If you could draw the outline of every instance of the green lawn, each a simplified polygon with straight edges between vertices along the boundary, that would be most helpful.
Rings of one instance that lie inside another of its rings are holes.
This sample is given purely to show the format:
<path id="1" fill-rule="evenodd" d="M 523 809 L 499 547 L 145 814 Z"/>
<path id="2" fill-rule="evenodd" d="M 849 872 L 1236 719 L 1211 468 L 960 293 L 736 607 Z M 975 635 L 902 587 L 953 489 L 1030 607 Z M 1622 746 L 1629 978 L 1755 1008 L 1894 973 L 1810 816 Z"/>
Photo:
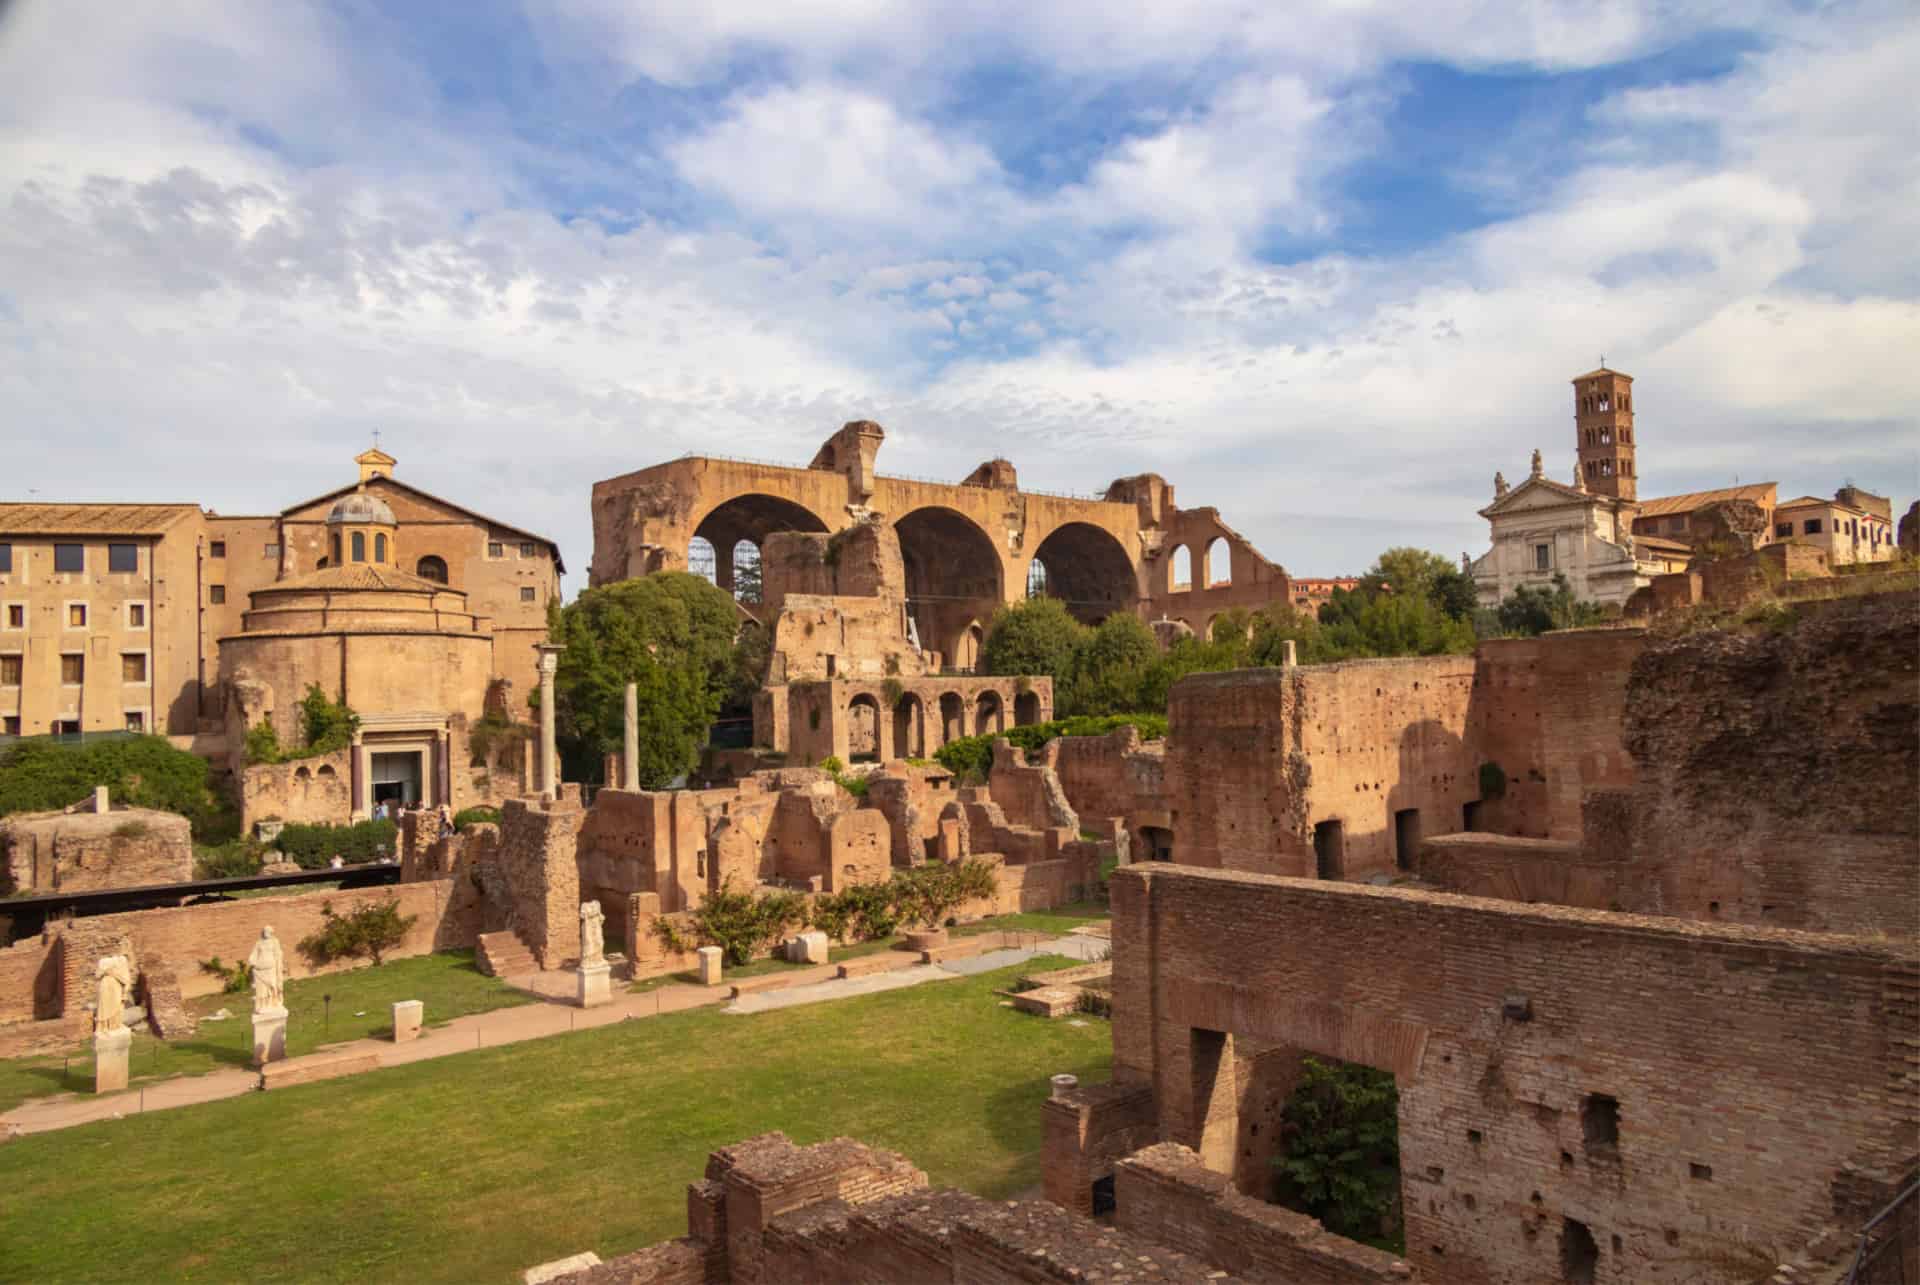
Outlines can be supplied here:
<path id="1" fill-rule="evenodd" d="M 968 936 L 997 930 L 1065 935 L 1075 928 L 1110 918 L 1110 907 L 1103 903 L 1084 901 L 1055 907 L 1045 911 L 1011 913 L 957 926 L 952 931 L 953 936 Z"/>
<path id="2" fill-rule="evenodd" d="M 1014 969 L 828 1003 L 740 1016 L 701 1009 L 377 1071 L 365 1075 L 33 1136 L 0 1146 L 0 1191 L 7 1195 L 0 1280 L 513 1281 L 524 1267 L 590 1248 L 606 1258 L 685 1232 L 685 1192 L 713 1147 L 778 1127 L 804 1144 L 842 1133 L 903 1152 L 939 1183 L 999 1198 L 1037 1183 L 1047 1076 L 1061 1071 L 1104 1080 L 1110 1065 L 1110 1027 L 1042 1021 L 1001 1007 L 993 994 L 1036 963 Z"/>
<path id="3" fill-rule="evenodd" d="M 391 1034 L 391 1003 L 408 999 L 423 1000 L 428 1026 L 459 1016 L 532 1002 L 531 998 L 477 971 L 471 949 L 391 961 L 381 966 L 291 981 L 285 991 L 288 1010 L 287 1051 L 290 1057 L 310 1053 L 321 1045 Z M 195 1037 L 171 1045 L 137 1032 L 130 1054 L 131 1082 L 137 1085 L 175 1076 L 198 1075 L 229 1066 L 245 1067 L 252 1057 L 251 994 L 240 993 L 202 997 L 187 1002 L 202 1019 Z M 67 1091 L 91 1092 L 92 1058 L 90 1045 L 70 1055 L 0 1060 L 0 1112 L 29 1099 Z M 232 1016 L 219 1022 L 204 1019 L 223 1007 Z"/>
<path id="4" fill-rule="evenodd" d="M 770 974 L 800 970 L 819 966 L 792 962 L 771 956 L 737 967 L 723 966 L 723 980 L 732 981 Z M 829 963 L 835 963 L 892 949 L 900 939 L 895 937 L 860 942 L 850 946 L 832 946 L 829 952 Z M 681 984 L 700 984 L 697 972 L 688 970 L 654 977 L 632 983 L 629 988 L 633 993 L 646 993 L 666 985 Z"/>

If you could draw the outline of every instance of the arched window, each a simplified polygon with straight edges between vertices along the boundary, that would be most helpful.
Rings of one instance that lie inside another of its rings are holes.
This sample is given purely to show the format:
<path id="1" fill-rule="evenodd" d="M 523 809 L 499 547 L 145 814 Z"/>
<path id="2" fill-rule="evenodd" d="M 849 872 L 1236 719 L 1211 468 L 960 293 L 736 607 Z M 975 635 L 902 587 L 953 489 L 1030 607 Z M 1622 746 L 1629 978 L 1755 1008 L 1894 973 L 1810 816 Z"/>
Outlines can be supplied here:
<path id="1" fill-rule="evenodd" d="M 418 560 L 415 573 L 421 578 L 443 584 L 448 583 L 448 569 L 443 559 L 429 555 Z"/>
<path id="2" fill-rule="evenodd" d="M 1211 586 L 1232 584 L 1232 577 L 1230 548 L 1224 537 L 1216 537 L 1207 546 L 1205 555 L 1206 563 L 1206 585 Z"/>
<path id="3" fill-rule="evenodd" d="M 1186 545 L 1180 545 L 1174 550 L 1169 562 L 1169 589 L 1176 592 L 1192 589 L 1192 555 Z"/>
<path id="4" fill-rule="evenodd" d="M 358 564 L 366 561 L 366 544 L 364 532 L 356 531 L 351 533 L 352 560 Z"/>
<path id="5" fill-rule="evenodd" d="M 736 600 L 745 604 L 760 604 L 763 599 L 763 586 L 760 548 L 751 540 L 743 538 L 736 542 L 732 550 L 733 593 Z"/>
<path id="6" fill-rule="evenodd" d="M 331 535 L 331 564 L 336 566 L 341 564 L 343 560 L 342 553 L 342 542 L 340 534 L 336 532 Z"/>
<path id="7" fill-rule="evenodd" d="M 714 546 L 705 537 L 697 536 L 690 539 L 687 558 L 687 571 L 701 576 L 716 584 L 716 558 Z"/>
<path id="8" fill-rule="evenodd" d="M 387 561 L 387 537 L 383 532 L 375 535 L 374 550 L 374 561 L 383 564 Z"/>

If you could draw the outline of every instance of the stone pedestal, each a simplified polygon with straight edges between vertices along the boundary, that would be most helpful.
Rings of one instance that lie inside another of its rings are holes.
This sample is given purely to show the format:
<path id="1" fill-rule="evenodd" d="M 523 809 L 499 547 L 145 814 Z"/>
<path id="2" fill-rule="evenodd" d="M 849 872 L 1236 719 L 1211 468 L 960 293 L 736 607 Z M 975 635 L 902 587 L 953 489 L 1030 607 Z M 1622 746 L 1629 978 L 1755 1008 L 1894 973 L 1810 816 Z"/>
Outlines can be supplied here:
<path id="1" fill-rule="evenodd" d="M 587 1008 L 608 1004 L 611 1000 L 609 979 L 611 967 L 608 963 L 602 962 L 597 964 L 583 965 L 577 971 L 577 1000 L 580 1007 Z"/>
<path id="2" fill-rule="evenodd" d="M 105 1093 L 125 1089 L 129 1081 L 129 1052 L 132 1039 L 132 1030 L 123 1028 L 95 1036 L 95 1093 Z"/>
<path id="3" fill-rule="evenodd" d="M 905 933 L 905 941 L 908 949 L 914 951 L 925 951 L 949 945 L 948 931 L 943 927 L 930 929 L 914 929 Z"/>
<path id="4" fill-rule="evenodd" d="M 820 931 L 810 931 L 799 934 L 788 943 L 788 958 L 790 962 L 806 964 L 824 964 L 829 962 L 829 940 L 826 934 Z"/>
<path id="5" fill-rule="evenodd" d="M 722 978 L 723 952 L 720 947 L 700 947 L 697 952 L 699 981 L 703 985 L 711 986 L 721 984 Z"/>
<path id="6" fill-rule="evenodd" d="M 260 1067 L 286 1058 L 285 1033 L 288 1012 L 283 1006 L 275 1009 L 258 1010 L 253 1013 L 253 1065 Z"/>
<path id="7" fill-rule="evenodd" d="M 424 1011 L 424 1001 L 413 1000 L 396 1002 L 392 1005 L 393 1027 L 393 1038 L 395 1043 L 412 1041 L 419 1037 L 423 1021 Z"/>

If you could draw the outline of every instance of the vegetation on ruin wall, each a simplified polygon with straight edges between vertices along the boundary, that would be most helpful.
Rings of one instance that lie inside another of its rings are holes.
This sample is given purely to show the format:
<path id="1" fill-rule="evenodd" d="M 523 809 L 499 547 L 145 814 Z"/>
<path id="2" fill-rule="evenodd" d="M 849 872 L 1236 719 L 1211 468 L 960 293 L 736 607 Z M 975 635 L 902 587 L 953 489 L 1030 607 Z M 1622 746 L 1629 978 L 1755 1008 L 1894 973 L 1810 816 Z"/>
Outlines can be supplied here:
<path id="1" fill-rule="evenodd" d="M 1356 1064 L 1324 1061 L 1305 1057 L 1301 1080 L 1281 1111 L 1285 1153 L 1275 1161 L 1276 1202 L 1318 1218 L 1330 1231 L 1352 1238 L 1397 1246 L 1401 1235 L 1397 1205 L 1399 1190 L 1398 1106 L 1396 1083 L 1391 1073 Z"/>
<path id="2" fill-rule="evenodd" d="M 564 646 L 555 679 L 557 732 L 566 780 L 597 780 L 605 757 L 623 748 L 625 685 L 631 681 L 639 686 L 638 773 L 643 788 L 663 788 L 695 766 L 711 725 L 724 706 L 740 699 L 757 648 L 764 658 L 763 630 L 742 630 L 740 611 L 730 596 L 699 575 L 671 571 L 586 590 L 571 605 L 550 607 L 549 635 Z"/>
<path id="3" fill-rule="evenodd" d="M 272 763 L 316 757 L 343 749 L 350 745 L 360 723 L 358 715 L 343 703 L 332 701 L 317 683 L 310 683 L 299 705 L 303 744 L 297 747 L 283 747 L 271 722 L 265 719 L 247 731 L 245 749 L 248 763 Z"/>
<path id="4" fill-rule="evenodd" d="M 55 811 L 86 800 L 97 785 L 107 785 L 113 804 L 175 812 L 189 817 L 195 838 L 209 843 L 225 840 L 237 832 L 238 820 L 228 800 L 211 787 L 207 760 L 173 746 L 162 736 L 143 736 L 75 744 L 22 740 L 0 754 L 0 817 L 18 812 Z"/>
<path id="5" fill-rule="evenodd" d="M 1048 1075 L 1065 1071 L 1093 1083 L 1109 1078 L 1111 1031 L 1102 1023 L 1047 1022 L 999 1007 L 994 992 L 1049 962 L 833 1002 L 741 1016 L 710 1008 L 632 1021 L 309 1085 L 18 1139 L 0 1147 L 0 1190 L 7 1191 L 7 1225 L 32 1231 L 9 1239 L 2 1274 L 22 1280 L 391 1281 L 515 1281 L 526 1267 L 590 1249 L 607 1259 L 686 1232 L 686 1184 L 699 1178 L 714 1147 L 779 1128 L 804 1145 L 843 1134 L 905 1155 L 936 1184 L 1005 1199 L 1038 1184 Z M 347 1004 L 335 993 L 333 1033 L 341 1036 L 343 1006 L 385 1024 L 387 996 Z M 264 1172 L 274 1192 L 263 1213 L 255 1183 L 231 1177 Z M 296 1010 L 288 1038 L 321 1022 Z M 216 1025 L 225 1040 L 241 1034 L 245 1019 Z M 382 969 L 315 981 L 333 984 L 402 967 Z"/>
<path id="6" fill-rule="evenodd" d="M 935 759 L 944 767 L 963 778 L 984 779 L 991 768 L 993 742 L 1002 737 L 1021 750 L 1033 750 L 1058 737 L 1101 736 L 1124 726 L 1134 726 L 1144 740 L 1159 739 L 1167 734 L 1167 721 L 1164 714 L 1121 714 L 1098 717 L 1082 716 L 1007 728 L 1004 732 L 955 739 L 936 751 Z"/>

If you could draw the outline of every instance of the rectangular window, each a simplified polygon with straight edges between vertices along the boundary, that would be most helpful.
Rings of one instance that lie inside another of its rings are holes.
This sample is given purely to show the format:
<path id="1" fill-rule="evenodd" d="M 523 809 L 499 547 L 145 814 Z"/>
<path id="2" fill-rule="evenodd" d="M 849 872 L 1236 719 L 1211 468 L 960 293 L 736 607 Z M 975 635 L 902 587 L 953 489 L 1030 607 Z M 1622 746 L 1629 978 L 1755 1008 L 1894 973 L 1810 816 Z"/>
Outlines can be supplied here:
<path id="1" fill-rule="evenodd" d="M 504 557 L 504 544 L 501 542 L 489 542 L 487 546 L 487 556 L 490 558 L 499 558 Z"/>
<path id="2" fill-rule="evenodd" d="M 0 543 L 0 573 L 11 573 L 13 569 L 12 560 L 12 547 L 10 543 Z"/>
<path id="3" fill-rule="evenodd" d="M 7 629 L 24 629 L 26 622 L 26 609 L 24 604 L 12 603 L 6 605 L 5 618 Z"/>
<path id="4" fill-rule="evenodd" d="M 519 547 L 520 556 L 524 558 L 530 558 L 535 556 L 536 548 L 534 542 L 522 542 Z"/>
<path id="5" fill-rule="evenodd" d="M 67 608 L 67 628 L 72 629 L 84 629 L 87 625 L 88 606 L 83 603 L 68 603 Z"/>
<path id="6" fill-rule="evenodd" d="M 1818 534 L 1822 532 L 1822 519 L 1810 519 L 1803 522 L 1803 534 Z"/>
<path id="7" fill-rule="evenodd" d="M 145 733 L 145 714 L 140 711 L 130 711 L 125 714 L 125 730 L 132 733 Z"/>
<path id="8" fill-rule="evenodd" d="M 1668 525 L 1671 531 L 1681 531 L 1685 529 L 1687 520 L 1685 515 L 1670 517 Z"/>
<path id="9" fill-rule="evenodd" d="M 84 546 L 80 544 L 64 543 L 55 543 L 54 548 L 54 570 L 59 573 L 83 573 L 85 569 Z"/>
<path id="10" fill-rule="evenodd" d="M 127 606 L 127 614 L 128 628 L 137 630 L 146 628 L 146 615 L 147 605 L 142 602 L 129 602 Z"/>
<path id="11" fill-rule="evenodd" d="M 224 604 L 226 600 L 226 593 L 224 585 L 209 585 L 209 602 L 215 605 Z"/>
<path id="12" fill-rule="evenodd" d="M 83 684 L 85 672 L 85 656 L 79 653 L 66 653 L 61 655 L 61 681 L 62 685 L 77 686 Z"/>
<path id="13" fill-rule="evenodd" d="M 113 573 L 138 573 L 138 547 L 130 543 L 109 543 L 108 548 L 109 561 L 108 570 Z"/>
<path id="14" fill-rule="evenodd" d="M 56 736 L 79 736 L 81 731 L 79 720 L 55 720 L 50 725 L 52 734 Z"/>
<path id="15" fill-rule="evenodd" d="M 226 543 L 222 540 L 215 540 L 210 542 L 209 547 L 209 556 L 213 558 L 224 558 L 226 555 Z"/>
<path id="16" fill-rule="evenodd" d="M 126 683 L 143 683 L 147 681 L 148 658 L 145 653 L 123 653 L 122 658 L 122 681 Z"/>
<path id="17" fill-rule="evenodd" d="M 530 587 L 521 587 L 519 594 L 521 602 L 534 602 L 536 599 L 536 592 L 534 588 Z"/>
<path id="18" fill-rule="evenodd" d="M 1535 545 L 1535 569 L 1539 571 L 1549 570 L 1551 566 L 1551 546 L 1546 544 Z"/>
<path id="19" fill-rule="evenodd" d="M 23 680 L 23 656 L 16 654 L 0 655 L 0 686 L 17 687 L 21 685 Z"/>
<path id="20" fill-rule="evenodd" d="M 9 715 L 0 720 L 0 734 L 16 737 L 20 734 L 21 724 L 19 717 Z"/>
<path id="21" fill-rule="evenodd" d="M 263 556 L 268 559 L 278 560 L 281 555 L 281 545 L 278 543 L 267 543 L 264 547 Z"/>
<path id="22" fill-rule="evenodd" d="M 1793 533 L 1793 529 L 1791 521 L 1784 523 L 1776 523 L 1775 528 L 1775 536 L 1781 538 L 1790 537 Z"/>

